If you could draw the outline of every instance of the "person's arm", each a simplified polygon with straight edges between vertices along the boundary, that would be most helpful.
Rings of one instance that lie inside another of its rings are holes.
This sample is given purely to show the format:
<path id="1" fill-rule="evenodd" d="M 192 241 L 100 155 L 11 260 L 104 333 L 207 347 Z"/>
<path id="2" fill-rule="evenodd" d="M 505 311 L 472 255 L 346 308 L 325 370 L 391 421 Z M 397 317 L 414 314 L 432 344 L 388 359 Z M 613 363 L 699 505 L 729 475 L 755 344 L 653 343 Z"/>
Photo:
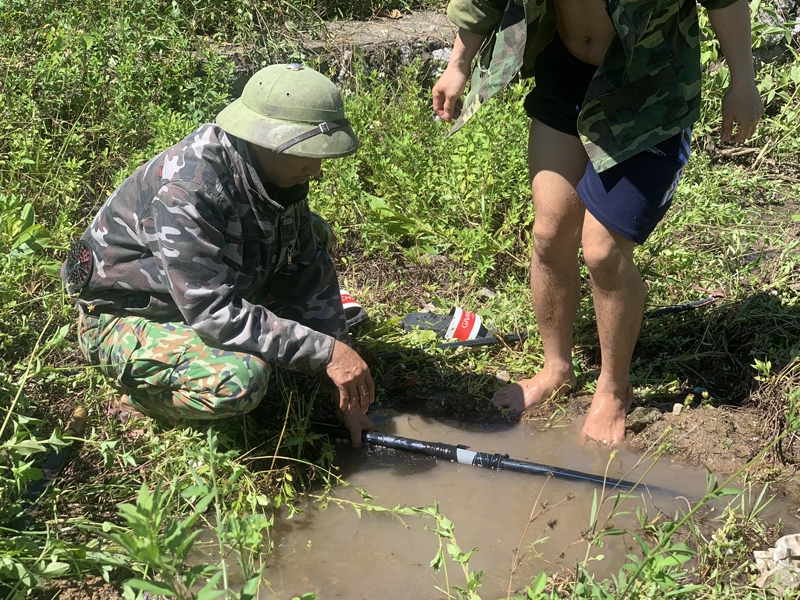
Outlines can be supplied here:
<path id="1" fill-rule="evenodd" d="M 223 259 L 223 248 L 226 242 L 224 221 L 213 198 L 205 188 L 184 182 L 179 185 L 169 184 L 161 188 L 151 204 L 145 232 L 153 255 L 158 259 L 170 293 L 186 321 L 203 340 L 221 348 L 242 351 L 261 356 L 267 362 L 289 369 L 312 373 L 327 373 L 340 392 L 339 408 L 349 413 L 344 421 L 355 440 L 371 423 L 365 414 L 374 398 L 374 383 L 365 362 L 347 345 L 331 336 L 293 320 L 279 317 L 262 305 L 249 302 L 234 292 L 234 272 Z M 308 304 L 306 309 L 313 310 L 318 307 Z M 339 290 L 334 277 L 333 285 Z"/>
<path id="2" fill-rule="evenodd" d="M 288 369 L 311 373 L 323 372 L 332 357 L 335 339 L 293 320 L 280 318 L 264 307 L 247 301 L 235 293 L 235 273 L 224 258 L 224 249 L 227 242 L 224 219 L 212 192 L 194 184 L 181 182 L 167 184 L 160 189 L 143 221 L 146 225 L 144 233 L 153 254 L 158 261 L 169 292 L 185 320 L 203 340 L 222 348 L 246 352 L 260 356 L 267 362 Z"/>
<path id="3" fill-rule="evenodd" d="M 449 122 L 458 117 L 462 108 L 462 102 L 461 98 L 464 92 L 472 70 L 472 62 L 486 36 L 460 28 L 456 36 L 448 64 L 444 72 L 434 86 L 432 92 L 434 113 L 444 121 Z"/>
<path id="4" fill-rule="evenodd" d="M 710 23 L 719 42 L 730 72 L 731 83 L 722 101 L 722 123 L 721 140 L 736 142 L 743 141 L 752 135 L 763 113 L 763 105 L 756 85 L 751 42 L 750 14 L 747 0 L 738 0 L 725 8 L 713 9 L 707 6 Z M 733 133 L 734 123 L 738 124 L 737 132 Z"/>
<path id="5" fill-rule="evenodd" d="M 302 201 L 294 213 L 299 222 L 297 237 L 292 253 L 292 260 L 270 279 L 268 287 L 270 306 L 279 307 L 281 316 L 307 326 L 336 340 L 325 372 L 337 389 L 337 405 L 342 410 L 367 412 L 375 397 L 375 385 L 367 365 L 356 352 L 349 347 L 349 336 L 336 272 L 331 257 L 313 230 L 312 217 L 306 201 Z"/>
<path id="6" fill-rule="evenodd" d="M 508 0 L 450 0 L 447 7 L 448 18 L 458 28 L 448 65 L 432 90 L 433 110 L 442 120 L 449 122 L 457 118 L 460 114 L 462 106 L 461 99 L 472 71 L 472 62 L 484 41 L 501 21 Z"/>

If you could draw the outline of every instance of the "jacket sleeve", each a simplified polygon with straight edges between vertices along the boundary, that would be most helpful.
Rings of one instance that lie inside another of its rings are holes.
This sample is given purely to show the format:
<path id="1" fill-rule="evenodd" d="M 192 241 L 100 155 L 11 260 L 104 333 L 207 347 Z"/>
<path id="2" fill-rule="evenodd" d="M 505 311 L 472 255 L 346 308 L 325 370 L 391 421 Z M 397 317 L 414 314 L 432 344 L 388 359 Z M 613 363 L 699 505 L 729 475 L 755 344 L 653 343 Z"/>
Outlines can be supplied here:
<path id="1" fill-rule="evenodd" d="M 450 0 L 447 7 L 447 15 L 451 22 L 458 27 L 479 35 L 488 35 L 500 22 L 507 4 L 507 0 Z"/>
<path id="2" fill-rule="evenodd" d="M 269 295 L 265 300 L 270 308 L 283 317 L 295 321 L 349 345 L 350 341 L 336 272 L 331 257 L 313 230 L 310 210 L 306 201 L 302 201 L 296 209 L 298 223 L 297 240 L 292 253 L 292 260 L 270 278 L 266 291 Z"/>
<path id="3" fill-rule="evenodd" d="M 156 259 L 160 264 L 170 293 L 186 321 L 204 341 L 218 347 L 260 355 L 266 361 L 288 369 L 307 372 L 320 372 L 329 362 L 335 340 L 331 336 L 289 319 L 280 318 L 263 306 L 250 303 L 234 293 L 234 272 L 224 260 L 225 222 L 211 193 L 200 186 L 183 182 L 165 185 L 153 200 L 149 211 L 153 230 L 147 231 L 148 243 Z"/>

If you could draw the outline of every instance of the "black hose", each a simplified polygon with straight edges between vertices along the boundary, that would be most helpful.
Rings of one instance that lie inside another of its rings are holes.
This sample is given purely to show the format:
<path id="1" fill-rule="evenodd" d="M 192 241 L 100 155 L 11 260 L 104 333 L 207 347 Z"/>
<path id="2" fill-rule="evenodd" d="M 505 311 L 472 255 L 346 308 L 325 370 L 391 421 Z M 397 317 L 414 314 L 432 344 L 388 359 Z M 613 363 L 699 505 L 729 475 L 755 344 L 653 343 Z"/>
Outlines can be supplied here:
<path id="1" fill-rule="evenodd" d="M 663 307 L 659 309 L 655 309 L 645 312 L 644 317 L 647 318 L 651 318 L 695 309 L 714 302 L 718 300 L 720 296 L 709 296 L 709 297 L 681 304 Z"/>
<path id="2" fill-rule="evenodd" d="M 33 520 L 38 514 L 43 494 L 53 483 L 60 473 L 68 456 L 71 446 L 64 446 L 55 449 L 47 458 L 42 467 L 42 477 L 31 482 L 20 500 L 24 511 L 12 521 L 11 527 L 21 532 L 26 531 L 30 526 Z M 79 406 L 74 411 L 64 431 L 64 436 L 79 437 L 83 435 L 88 414 L 85 408 Z"/>
<path id="3" fill-rule="evenodd" d="M 472 451 L 466 446 L 424 441 L 382 433 L 364 431 L 362 435 L 362 441 L 368 444 L 422 454 L 440 459 L 496 470 L 505 470 L 535 475 L 542 475 L 583 481 L 597 485 L 604 485 L 611 489 L 619 488 L 629 490 L 636 488 L 645 488 L 650 491 L 677 495 L 673 491 L 663 488 L 642 483 L 591 474 L 564 468 L 550 466 L 529 461 L 513 459 L 506 454 L 492 454 Z M 337 425 L 315 424 L 311 427 L 318 432 L 349 439 L 350 435 L 347 429 Z"/>

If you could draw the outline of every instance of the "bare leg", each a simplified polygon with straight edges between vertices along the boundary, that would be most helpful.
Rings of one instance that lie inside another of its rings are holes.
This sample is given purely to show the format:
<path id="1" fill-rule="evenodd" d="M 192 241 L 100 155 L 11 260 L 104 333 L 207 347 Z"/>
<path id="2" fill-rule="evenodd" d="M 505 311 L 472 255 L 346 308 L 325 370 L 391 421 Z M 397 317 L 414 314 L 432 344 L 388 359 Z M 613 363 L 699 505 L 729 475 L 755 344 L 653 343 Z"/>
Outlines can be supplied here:
<path id="1" fill-rule="evenodd" d="M 614 444 L 622 441 L 625 436 L 625 419 L 633 397 L 629 379 L 630 363 L 641 325 L 645 291 L 641 276 L 633 260 L 634 243 L 608 230 L 587 211 L 583 231 L 584 257 L 591 276 L 601 352 L 602 367 L 597 383 L 597 389 L 583 427 L 582 435 L 603 443 Z"/>
<path id="2" fill-rule="evenodd" d="M 533 120 L 531 124 L 528 157 L 535 214 L 533 247 L 530 270 L 532 301 L 544 350 L 545 362 L 542 370 L 532 378 L 523 380 L 503 388 L 494 395 L 493 401 L 513 412 L 519 412 L 545 401 L 555 394 L 566 392 L 577 384 L 572 364 L 572 334 L 579 298 L 580 284 L 577 254 L 581 239 L 585 208 L 575 189 L 584 174 L 588 159 L 580 140 Z"/>

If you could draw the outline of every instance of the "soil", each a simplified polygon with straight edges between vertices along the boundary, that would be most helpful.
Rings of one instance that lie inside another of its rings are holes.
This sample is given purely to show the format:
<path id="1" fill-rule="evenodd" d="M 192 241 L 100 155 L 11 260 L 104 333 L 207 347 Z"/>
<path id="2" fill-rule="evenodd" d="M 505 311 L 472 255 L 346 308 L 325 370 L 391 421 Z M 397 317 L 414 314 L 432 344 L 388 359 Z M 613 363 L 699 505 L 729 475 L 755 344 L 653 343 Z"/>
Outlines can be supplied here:
<path id="1" fill-rule="evenodd" d="M 61 600 L 117 600 L 123 598 L 120 592 L 119 582 L 107 583 L 100 577 L 92 575 L 85 575 L 82 580 L 60 580 L 48 582 L 44 589 L 38 591 L 31 597 L 35 600 L 49 600 L 57 598 Z"/>
<path id="2" fill-rule="evenodd" d="M 732 474 L 743 467 L 765 446 L 759 431 L 759 417 L 754 409 L 742 409 L 734 407 L 699 407 L 683 410 L 679 415 L 668 413 L 639 433 L 628 438 L 628 446 L 633 450 L 642 451 L 665 442 L 669 444 L 668 451 L 670 456 L 684 462 L 701 465 L 718 474 Z"/>
<path id="3" fill-rule="evenodd" d="M 760 423 L 763 416 L 757 408 L 699 406 L 695 408 L 686 408 L 677 414 L 656 409 L 656 418 L 637 432 L 631 431 L 630 416 L 625 444 L 633 451 L 644 452 L 666 444 L 667 455 L 673 460 L 688 464 L 704 466 L 718 475 L 729 475 L 742 469 L 766 445 L 760 430 Z M 572 395 L 561 406 L 567 412 L 561 417 L 560 424 L 570 423 L 587 412 L 591 402 L 591 395 Z M 523 413 L 521 420 L 535 427 L 545 426 L 552 421 L 554 412 L 553 406 L 546 404 L 541 407 Z M 776 466 L 766 461 L 753 467 L 751 474 L 764 478 L 776 478 Z M 785 482 L 784 489 L 793 496 L 800 498 L 800 486 Z M 794 468 L 788 467 L 779 479 L 788 479 L 794 472 Z"/>

